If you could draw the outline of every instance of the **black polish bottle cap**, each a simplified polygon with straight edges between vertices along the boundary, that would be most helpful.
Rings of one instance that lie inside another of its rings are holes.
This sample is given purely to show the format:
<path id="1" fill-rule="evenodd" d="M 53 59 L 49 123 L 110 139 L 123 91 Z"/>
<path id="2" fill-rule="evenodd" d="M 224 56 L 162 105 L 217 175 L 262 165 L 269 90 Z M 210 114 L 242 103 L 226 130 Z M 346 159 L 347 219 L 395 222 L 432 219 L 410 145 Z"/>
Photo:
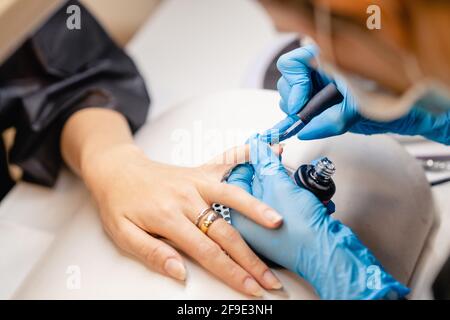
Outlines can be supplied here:
<path id="1" fill-rule="evenodd" d="M 326 204 L 332 198 L 336 191 L 336 187 L 332 177 L 335 171 L 335 166 L 328 158 L 324 157 L 324 158 L 319 159 L 315 165 L 307 164 L 309 165 L 303 165 L 298 168 L 294 175 L 294 177 L 296 184 L 314 193 L 319 200 Z"/>

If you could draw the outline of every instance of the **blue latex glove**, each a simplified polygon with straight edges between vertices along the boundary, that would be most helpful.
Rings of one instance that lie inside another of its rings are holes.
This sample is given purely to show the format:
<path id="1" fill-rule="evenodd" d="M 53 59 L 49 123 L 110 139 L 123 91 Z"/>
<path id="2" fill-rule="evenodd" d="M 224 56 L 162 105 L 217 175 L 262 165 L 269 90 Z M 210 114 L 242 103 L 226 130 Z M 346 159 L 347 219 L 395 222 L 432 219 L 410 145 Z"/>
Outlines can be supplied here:
<path id="1" fill-rule="evenodd" d="M 342 102 L 328 109 L 310 121 L 296 136 L 300 139 L 307 140 L 323 138 L 341 134 L 348 131 L 356 133 L 371 134 L 392 132 L 404 135 L 421 135 L 429 139 L 446 144 L 450 144 L 450 110 L 437 115 L 432 114 L 422 109 L 421 105 L 436 103 L 436 99 L 419 101 L 406 115 L 396 120 L 388 122 L 381 122 L 370 120 L 359 114 L 357 104 L 344 82 L 337 79 L 333 80 L 325 74 L 310 67 L 310 62 L 317 54 L 317 46 L 309 45 L 294 50 L 281 56 L 277 62 L 277 66 L 282 75 L 277 84 L 278 90 L 281 96 L 280 107 L 289 116 L 283 121 L 276 128 L 282 131 L 286 130 L 294 121 L 289 115 L 297 114 L 308 100 L 330 82 L 334 82 L 344 98 Z M 445 100 L 446 107 L 450 109 L 450 102 Z"/>
<path id="2" fill-rule="evenodd" d="M 327 214 L 327 209 L 311 192 L 296 185 L 281 164 L 279 159 L 257 135 L 249 140 L 252 165 L 246 164 L 235 167 L 228 179 L 228 183 L 239 186 L 277 210 L 283 217 L 283 225 L 278 229 L 267 229 L 253 222 L 235 211 L 231 211 L 233 224 L 255 251 L 306 279 L 315 289 L 319 296 L 324 299 L 376 299 L 404 297 L 410 291 L 387 273 L 373 255 L 358 239 L 350 229 Z"/>

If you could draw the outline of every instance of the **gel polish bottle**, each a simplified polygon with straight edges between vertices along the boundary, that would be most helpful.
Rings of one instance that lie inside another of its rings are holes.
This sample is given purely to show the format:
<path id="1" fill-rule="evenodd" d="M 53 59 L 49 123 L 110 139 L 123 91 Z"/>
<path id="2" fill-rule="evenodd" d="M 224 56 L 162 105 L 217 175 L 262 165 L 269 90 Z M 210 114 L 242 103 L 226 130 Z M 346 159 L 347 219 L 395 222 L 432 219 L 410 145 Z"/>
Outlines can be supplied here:
<path id="1" fill-rule="evenodd" d="M 323 158 L 319 159 L 315 165 L 309 164 L 300 166 L 294 174 L 294 179 L 297 185 L 305 188 L 315 194 L 316 197 L 326 205 L 331 199 L 335 193 L 336 189 L 332 176 L 335 172 L 336 169 L 334 163 L 324 156 Z"/>

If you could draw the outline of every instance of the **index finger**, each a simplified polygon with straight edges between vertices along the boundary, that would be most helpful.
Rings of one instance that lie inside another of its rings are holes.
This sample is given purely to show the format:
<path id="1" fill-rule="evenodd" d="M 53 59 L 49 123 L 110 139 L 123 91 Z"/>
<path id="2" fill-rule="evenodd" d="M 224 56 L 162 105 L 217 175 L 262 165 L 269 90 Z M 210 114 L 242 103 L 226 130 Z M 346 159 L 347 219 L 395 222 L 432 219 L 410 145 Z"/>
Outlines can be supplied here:
<path id="1" fill-rule="evenodd" d="M 223 183 L 218 183 L 216 184 L 210 184 L 205 187 L 203 198 L 209 203 L 220 203 L 230 208 L 232 208 L 251 219 L 257 223 L 268 228 L 276 228 L 280 226 L 282 222 L 282 216 L 272 208 L 263 202 L 257 199 L 247 192 L 237 186 Z"/>
<path id="2" fill-rule="evenodd" d="M 293 78 L 292 75 L 297 75 L 302 72 L 306 74 L 310 72 L 310 67 L 311 63 L 318 54 L 318 47 L 313 44 L 309 44 L 293 50 L 281 55 L 277 62 L 277 68 L 291 85 L 295 84 L 297 77 Z"/>
<path id="3" fill-rule="evenodd" d="M 289 88 L 288 91 L 288 97 L 286 97 L 286 92 L 284 92 L 283 102 L 286 108 L 288 114 L 296 114 L 300 109 L 308 100 L 312 92 L 311 75 L 311 69 L 310 64 L 317 54 L 318 50 L 315 45 L 306 45 L 282 55 L 277 62 L 277 67 L 282 74 L 282 78 L 286 81 Z"/>

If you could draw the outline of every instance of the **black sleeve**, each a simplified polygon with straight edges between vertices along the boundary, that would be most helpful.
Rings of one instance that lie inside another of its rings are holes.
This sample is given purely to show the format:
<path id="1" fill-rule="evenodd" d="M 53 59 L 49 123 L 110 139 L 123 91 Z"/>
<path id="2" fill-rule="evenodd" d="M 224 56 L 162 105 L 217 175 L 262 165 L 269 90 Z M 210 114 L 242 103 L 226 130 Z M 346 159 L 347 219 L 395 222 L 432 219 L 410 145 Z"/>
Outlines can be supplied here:
<path id="1" fill-rule="evenodd" d="M 92 107 L 102 107 L 116 110 L 126 117 L 133 133 L 145 122 L 150 102 L 144 82 L 132 60 L 111 39 L 91 14 L 76 1 L 68 1 L 28 40 L 28 46 L 35 56 L 40 69 L 39 75 L 33 79 L 38 90 L 31 90 L 21 97 L 15 125 L 16 129 L 16 139 L 10 155 L 10 162 L 19 165 L 24 171 L 23 179 L 28 181 L 50 186 L 54 184 L 62 161 L 60 153 L 60 133 L 65 122 L 71 114 L 83 108 Z M 81 29 L 69 30 L 66 25 L 67 17 L 66 8 L 74 3 L 81 8 Z"/>

